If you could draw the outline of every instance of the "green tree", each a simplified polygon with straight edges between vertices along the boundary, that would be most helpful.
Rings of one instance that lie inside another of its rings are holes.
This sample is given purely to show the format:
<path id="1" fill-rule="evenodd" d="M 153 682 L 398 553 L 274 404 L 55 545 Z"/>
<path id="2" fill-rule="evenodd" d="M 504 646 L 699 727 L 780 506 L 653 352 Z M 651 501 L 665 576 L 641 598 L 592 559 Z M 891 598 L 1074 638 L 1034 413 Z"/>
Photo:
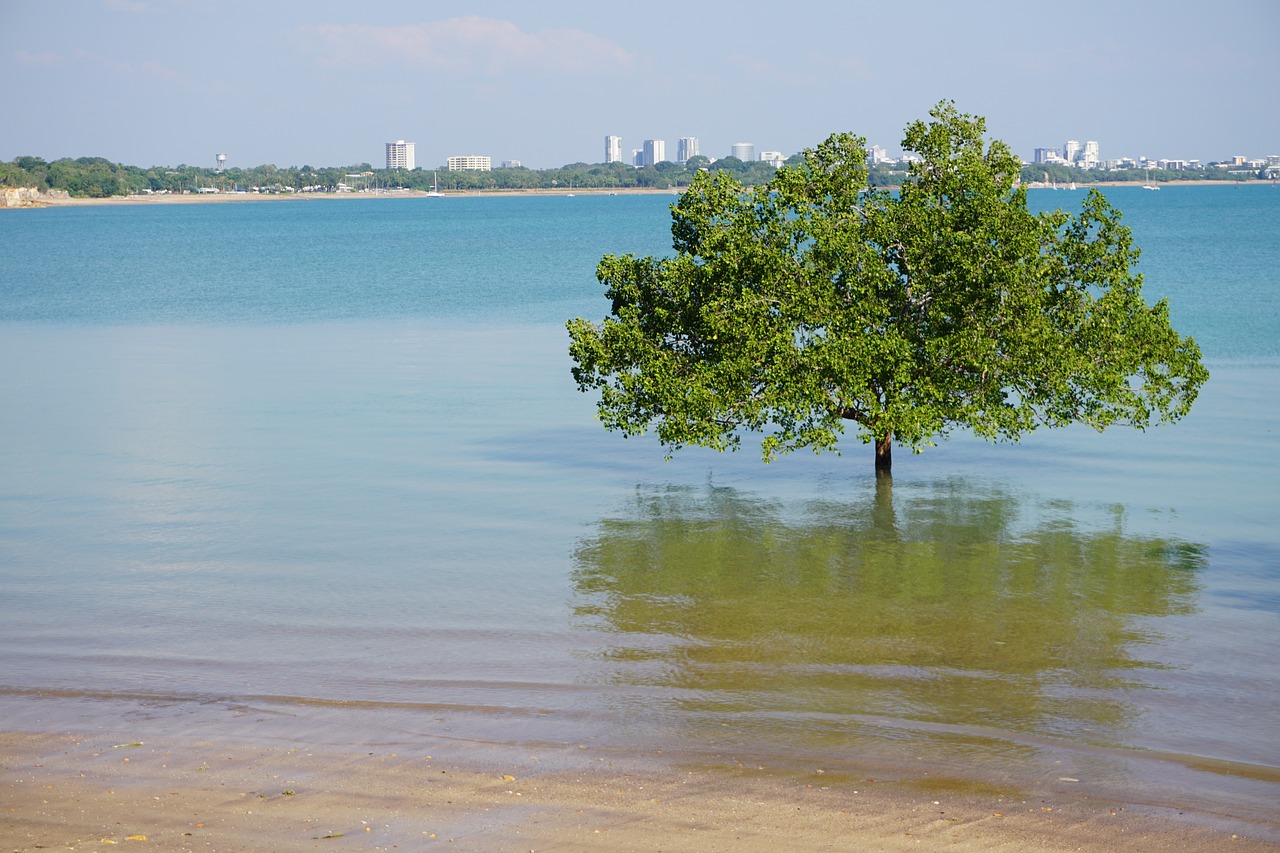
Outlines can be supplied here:
<path id="1" fill-rule="evenodd" d="M 707 168 L 713 172 L 718 172 L 723 171 L 735 174 L 742 172 L 746 164 L 739 158 L 733 155 L 729 155 L 712 162 Z"/>
<path id="2" fill-rule="evenodd" d="M 665 189 L 669 187 L 670 183 L 666 176 L 659 172 L 655 166 L 650 165 L 636 169 L 636 185 L 641 187 Z"/>
<path id="3" fill-rule="evenodd" d="M 600 390 L 599 416 L 605 427 L 635 435 L 652 428 L 670 450 L 692 444 L 736 450 L 745 432 L 760 433 L 765 460 L 797 448 L 834 449 L 847 423 L 875 449 L 876 471 L 888 474 L 894 438 L 917 452 L 959 426 L 989 440 L 1013 440 L 1038 427 L 1082 422 L 1099 429 L 1118 423 L 1144 428 L 1154 420 L 1175 420 L 1188 412 L 1207 374 L 1193 339 L 1180 337 L 1170 325 L 1168 304 L 1144 302 L 1130 233 L 1101 194 L 1089 192 L 1078 214 L 1030 212 L 1017 180 L 1021 164 L 1004 143 L 984 141 L 985 123 L 945 102 L 907 129 L 902 147 L 919 155 L 899 193 L 867 188 L 864 139 L 837 133 L 753 192 L 728 173 L 700 174 L 672 209 L 674 258 L 604 256 L 596 273 L 612 303 L 611 315 L 599 324 L 581 318 L 568 322 L 574 377 L 581 391 Z"/>
<path id="4" fill-rule="evenodd" d="M 0 163 L 0 187 L 34 187 L 36 183 L 32 175 L 13 163 Z"/>

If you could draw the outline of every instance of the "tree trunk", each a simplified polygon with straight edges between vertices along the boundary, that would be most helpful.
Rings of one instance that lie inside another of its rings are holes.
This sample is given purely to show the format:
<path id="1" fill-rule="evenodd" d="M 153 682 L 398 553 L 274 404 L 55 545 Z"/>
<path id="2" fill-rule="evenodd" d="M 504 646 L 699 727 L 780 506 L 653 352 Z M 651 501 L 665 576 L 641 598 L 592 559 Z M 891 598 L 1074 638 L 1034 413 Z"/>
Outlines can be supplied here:
<path id="1" fill-rule="evenodd" d="M 875 471 L 878 476 L 889 476 L 891 472 L 892 456 L 892 434 L 890 434 L 875 440 Z"/>
<path id="2" fill-rule="evenodd" d="M 892 478 L 887 471 L 878 471 L 875 483 L 875 495 L 871 513 L 872 530 L 877 541 L 890 542 L 899 542 L 901 538 L 897 525 L 893 499 Z"/>

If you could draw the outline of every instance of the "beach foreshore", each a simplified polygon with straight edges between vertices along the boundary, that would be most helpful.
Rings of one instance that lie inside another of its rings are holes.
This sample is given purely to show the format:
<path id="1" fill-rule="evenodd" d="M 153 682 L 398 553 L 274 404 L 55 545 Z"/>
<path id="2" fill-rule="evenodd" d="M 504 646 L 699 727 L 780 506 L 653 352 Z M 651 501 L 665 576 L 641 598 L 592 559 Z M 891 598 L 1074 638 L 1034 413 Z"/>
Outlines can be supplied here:
<path id="1" fill-rule="evenodd" d="M 416 190 L 364 192 L 272 194 L 258 193 L 155 194 L 145 195 L 115 196 L 102 198 L 44 197 L 35 206 L 45 207 L 196 204 L 215 203 L 313 201 L 336 201 L 358 199 L 437 199 L 491 197 L 571 197 L 577 195 L 673 195 L 679 190 L 636 188 L 608 189 L 571 189 L 551 189 L 458 191 L 441 192 L 439 196 L 432 196 L 426 192 Z"/>
<path id="2" fill-rule="evenodd" d="M 195 204 L 248 202 L 252 201 L 275 202 L 306 200 L 396 199 L 433 198 L 428 192 L 417 190 L 393 190 L 369 192 L 269 194 L 251 193 L 199 193 L 135 195 L 103 198 L 41 197 L 39 201 L 23 207 L 44 207 Z M 556 197 L 626 195 L 678 195 L 684 188 L 655 189 L 646 188 L 558 188 L 548 189 L 443 191 L 436 198 Z M 1235 182 L 1202 180 L 1198 181 L 1172 181 L 1159 184 L 1164 187 L 1183 186 L 1200 186 L 1273 185 L 1269 182 L 1256 181 L 1240 184 Z M 1078 189 L 1127 187 L 1138 188 L 1137 183 L 1078 184 Z M 1040 184 L 1029 184 L 1027 188 L 1035 190 L 1064 189 Z"/>
<path id="3" fill-rule="evenodd" d="M 469 851 L 709 851 L 954 850 L 1139 851 L 1210 849 L 1252 851 L 1280 849 L 1278 828 L 1097 799 L 915 780 L 766 767 L 752 761 L 694 762 L 667 755 L 655 762 L 568 748 L 568 757 L 530 748 L 492 752 L 481 745 L 436 743 L 442 750 L 203 739 L 198 736 L 121 740 L 120 733 L 0 733 L 2 763 L 0 845 L 5 852 L 44 849 L 103 849 L 247 851 L 441 849 Z"/>

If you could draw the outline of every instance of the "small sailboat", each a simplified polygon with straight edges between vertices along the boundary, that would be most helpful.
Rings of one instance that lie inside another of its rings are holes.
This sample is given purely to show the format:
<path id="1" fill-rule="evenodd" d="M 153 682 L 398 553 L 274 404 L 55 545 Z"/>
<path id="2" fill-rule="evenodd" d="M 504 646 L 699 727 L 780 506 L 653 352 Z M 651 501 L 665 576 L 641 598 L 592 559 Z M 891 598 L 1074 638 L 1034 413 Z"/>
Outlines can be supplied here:
<path id="1" fill-rule="evenodd" d="M 433 169 L 433 180 L 430 191 L 425 194 L 428 197 L 442 197 L 442 193 L 438 192 L 437 173 Z"/>
<path id="2" fill-rule="evenodd" d="M 1150 171 L 1148 168 L 1147 173 L 1147 180 L 1142 189 L 1157 191 L 1161 188 L 1152 184 L 1150 180 Z"/>

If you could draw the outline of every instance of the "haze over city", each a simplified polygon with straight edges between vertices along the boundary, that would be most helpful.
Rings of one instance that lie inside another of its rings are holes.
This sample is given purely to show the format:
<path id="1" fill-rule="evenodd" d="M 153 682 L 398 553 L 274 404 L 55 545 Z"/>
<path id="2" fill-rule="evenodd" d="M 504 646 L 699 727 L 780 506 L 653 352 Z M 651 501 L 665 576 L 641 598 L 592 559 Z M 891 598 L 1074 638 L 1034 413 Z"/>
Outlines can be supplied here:
<path id="1" fill-rule="evenodd" d="M 1227 0 L 1209 7 L 1185 2 L 1035 4 L 920 2 L 907 6 L 827 0 L 800 8 L 748 0 L 729 5 L 697 2 L 643 4 L 482 0 L 464 6 L 389 0 L 380 3 L 153 0 L 6 0 L 0 4 L 0 26 L 6 34 L 0 73 L 13 98 L 0 137 L 0 159 L 98 156 L 133 165 L 209 164 L 224 151 L 231 166 L 381 164 L 386 141 L 413 140 L 420 168 L 443 164 L 450 155 L 481 154 L 535 168 L 604 160 L 603 137 L 618 134 L 627 153 L 649 139 L 699 138 L 701 154 L 722 158 L 739 141 L 788 155 L 847 129 L 896 154 L 904 126 L 943 98 L 987 118 L 989 133 L 1029 160 L 1034 150 L 1072 139 L 1099 140 L 1103 157 L 1173 157 L 1209 161 L 1280 153 L 1280 114 L 1268 102 L 1280 71 L 1280 8 L 1267 0 Z"/>

